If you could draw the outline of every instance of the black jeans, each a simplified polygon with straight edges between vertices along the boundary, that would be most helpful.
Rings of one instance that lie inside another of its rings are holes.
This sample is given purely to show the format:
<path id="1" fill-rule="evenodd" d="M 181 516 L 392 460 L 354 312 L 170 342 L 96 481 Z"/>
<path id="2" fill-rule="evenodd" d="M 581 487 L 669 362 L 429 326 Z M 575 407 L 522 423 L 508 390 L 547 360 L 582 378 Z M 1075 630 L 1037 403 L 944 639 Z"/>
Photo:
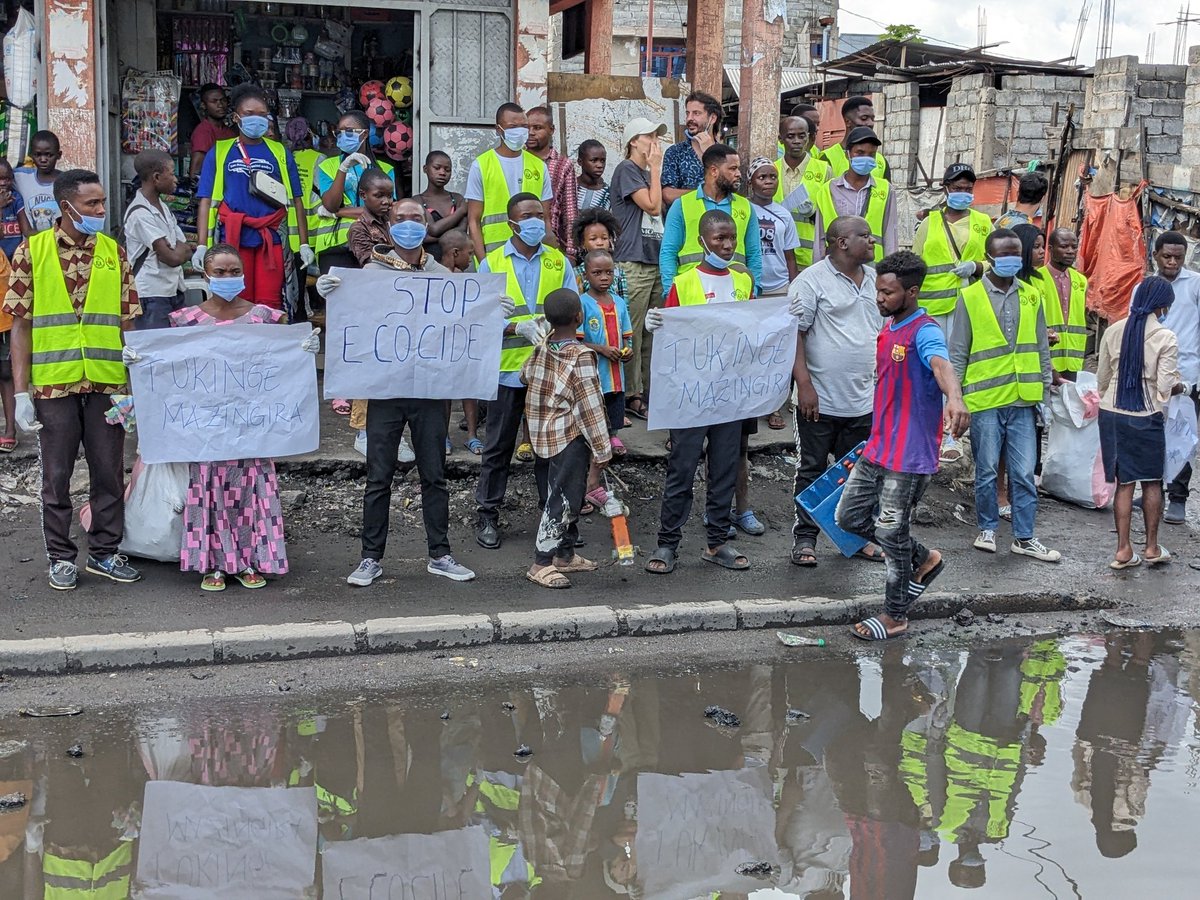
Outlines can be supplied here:
<path id="1" fill-rule="evenodd" d="M 672 445 L 667 467 L 666 481 L 661 508 L 661 518 L 658 546 L 677 551 L 682 539 L 683 528 L 690 515 L 693 502 L 693 485 L 696 472 L 707 441 L 707 483 L 706 510 L 708 521 L 706 528 L 707 546 L 711 549 L 727 542 L 727 535 L 731 522 L 731 511 L 740 459 L 740 448 L 743 424 L 740 419 L 731 422 L 685 429 L 672 429 L 670 433 Z"/>
<path id="2" fill-rule="evenodd" d="M 173 296 L 141 297 L 142 315 L 135 322 L 135 328 L 139 330 L 154 329 L 170 327 L 169 315 L 185 306 L 185 295 L 181 292 Z"/>
<path id="3" fill-rule="evenodd" d="M 476 491 L 478 521 L 496 524 L 499 518 L 499 509 L 504 500 L 514 451 L 516 447 L 527 391 L 525 387 L 513 388 L 500 385 L 496 400 L 487 402 L 487 419 L 480 473 Z M 535 464 L 535 475 L 539 497 L 539 505 L 544 507 L 547 495 L 547 461 L 538 458 Z"/>
<path id="4" fill-rule="evenodd" d="M 795 474 L 793 497 L 798 496 L 828 469 L 831 455 L 835 463 L 869 437 L 872 421 L 871 413 L 853 417 L 830 416 L 822 414 L 816 422 L 805 420 L 797 408 L 795 419 L 795 434 L 798 456 Z M 805 539 L 815 543 L 820 528 L 806 511 L 796 501 L 793 537 L 795 542 Z"/>
<path id="5" fill-rule="evenodd" d="M 449 497 L 444 472 L 446 425 L 443 401 L 428 399 L 387 399 L 368 401 L 367 420 L 367 477 L 363 505 L 362 558 L 382 560 L 388 535 L 393 477 L 397 466 L 397 451 L 406 423 L 411 427 L 413 449 L 421 484 L 422 512 L 430 558 L 437 558 L 451 553 L 448 539 Z"/>
<path id="6" fill-rule="evenodd" d="M 1179 474 L 1168 485 L 1168 498 L 1171 503 L 1186 503 L 1189 497 L 1190 491 L 1189 486 L 1192 474 L 1192 467 L 1190 463 L 1185 463 Z M 1200 415 L 1200 393 L 1197 388 L 1193 388 L 1190 395 L 1192 399 L 1198 415 Z"/>
<path id="7" fill-rule="evenodd" d="M 578 520 L 586 488 L 587 476 L 591 459 L 591 451 L 585 439 L 577 436 L 564 450 L 547 460 L 547 495 L 544 509 L 535 540 L 535 560 L 537 565 L 550 565 L 555 558 L 569 562 L 574 557 L 574 549 L 578 536 Z"/>
<path id="8" fill-rule="evenodd" d="M 910 604 L 909 587 L 913 574 L 928 558 L 930 551 L 913 538 L 910 530 L 912 513 L 927 488 L 932 476 L 924 474 L 903 473 L 885 469 L 861 457 L 849 476 L 835 514 L 837 525 L 848 532 L 878 543 L 886 555 L 885 613 L 894 619 L 903 620 Z"/>

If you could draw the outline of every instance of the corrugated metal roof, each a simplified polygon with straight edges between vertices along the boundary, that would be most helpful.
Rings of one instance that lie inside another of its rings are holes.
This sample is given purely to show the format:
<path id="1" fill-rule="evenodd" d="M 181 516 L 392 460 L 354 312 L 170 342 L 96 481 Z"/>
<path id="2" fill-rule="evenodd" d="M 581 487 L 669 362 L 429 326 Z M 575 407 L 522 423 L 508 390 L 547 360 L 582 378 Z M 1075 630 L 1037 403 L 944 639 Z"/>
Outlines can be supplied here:
<path id="1" fill-rule="evenodd" d="M 781 72 L 780 94 L 798 89 L 820 79 L 813 69 L 806 67 L 784 67 Z M 740 96 L 741 66 L 725 65 L 724 70 L 726 79 L 735 96 Z"/>

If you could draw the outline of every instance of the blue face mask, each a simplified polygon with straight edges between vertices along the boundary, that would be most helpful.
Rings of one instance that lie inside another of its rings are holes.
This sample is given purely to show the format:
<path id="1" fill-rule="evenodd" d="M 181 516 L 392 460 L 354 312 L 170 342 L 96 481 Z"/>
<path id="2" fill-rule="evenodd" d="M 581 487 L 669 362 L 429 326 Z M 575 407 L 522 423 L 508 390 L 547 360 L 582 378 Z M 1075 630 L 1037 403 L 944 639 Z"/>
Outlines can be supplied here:
<path id="1" fill-rule="evenodd" d="M 957 210 L 964 210 L 969 208 L 973 202 L 973 194 L 966 192 L 950 192 L 947 197 L 947 205 L 950 209 Z"/>
<path id="2" fill-rule="evenodd" d="M 420 222 L 406 220 L 390 224 L 389 232 L 394 243 L 402 249 L 411 250 L 418 248 L 422 245 L 427 234 L 427 226 Z"/>
<path id="3" fill-rule="evenodd" d="M 64 206 L 70 207 L 72 221 L 76 228 L 84 235 L 93 236 L 103 231 L 106 221 L 105 217 L 101 216 L 87 216 L 80 213 L 68 201 L 64 201 Z"/>
<path id="4" fill-rule="evenodd" d="M 1158 316 L 1157 315 L 1157 319 L 1160 324 L 1165 324 L 1169 314 L 1163 314 Z"/>
<path id="5" fill-rule="evenodd" d="M 238 125 L 240 130 L 243 135 L 249 138 L 254 139 L 262 138 L 267 133 L 269 126 L 269 119 L 265 116 L 247 115 L 240 117 Z"/>
<path id="6" fill-rule="evenodd" d="M 1021 256 L 1006 256 L 992 259 L 992 270 L 996 275 L 1006 278 L 1014 277 L 1023 269 L 1023 262 Z"/>
<path id="7" fill-rule="evenodd" d="M 537 217 L 512 223 L 517 229 L 517 235 L 527 246 L 536 247 L 541 244 L 545 237 L 546 227 L 545 221 Z"/>
<path id="8" fill-rule="evenodd" d="M 215 295 L 228 302 L 236 300 L 245 289 L 245 279 L 244 275 L 223 277 L 209 277 L 209 290 Z"/>
<path id="9" fill-rule="evenodd" d="M 529 135 L 529 129 L 526 127 L 516 127 L 503 130 L 503 142 L 508 149 L 515 152 L 524 149 Z"/>
<path id="10" fill-rule="evenodd" d="M 719 256 L 708 249 L 706 245 L 701 241 L 701 246 L 705 249 L 704 260 L 707 265 L 715 269 L 724 270 L 728 268 L 731 261 Z"/>
<path id="11" fill-rule="evenodd" d="M 351 131 L 340 131 L 337 136 L 337 147 L 343 153 L 348 154 L 356 152 L 361 146 L 363 138 L 355 132 Z"/>
<path id="12" fill-rule="evenodd" d="M 874 157 L 856 157 L 849 160 L 850 167 L 857 175 L 868 175 L 875 169 L 877 164 Z"/>

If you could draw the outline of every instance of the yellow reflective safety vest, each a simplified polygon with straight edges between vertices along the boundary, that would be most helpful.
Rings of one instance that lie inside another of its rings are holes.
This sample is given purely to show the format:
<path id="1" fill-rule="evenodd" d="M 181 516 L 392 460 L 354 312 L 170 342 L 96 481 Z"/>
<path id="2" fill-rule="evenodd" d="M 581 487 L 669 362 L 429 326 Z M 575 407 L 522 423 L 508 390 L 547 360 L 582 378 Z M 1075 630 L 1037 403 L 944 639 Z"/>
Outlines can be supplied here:
<path id="1" fill-rule="evenodd" d="M 322 219 L 315 214 L 316 204 L 320 202 L 313 192 L 317 168 L 324 155 L 314 149 L 293 151 L 292 155 L 296 166 L 301 187 L 301 201 L 305 209 L 309 243 L 314 252 L 319 252 L 319 246 L 322 229 L 327 227 Z M 289 227 L 289 242 L 292 253 L 298 253 L 300 244 L 298 226 L 298 217 L 294 206 L 289 206 L 287 219 Z"/>
<path id="2" fill-rule="evenodd" d="M 563 254 L 556 249 L 543 245 L 540 252 L 541 262 L 535 312 L 531 314 L 515 273 L 515 268 L 510 257 L 505 252 L 505 244 L 487 254 L 486 260 L 490 272 L 506 275 L 506 294 L 515 301 L 515 312 L 507 321 L 514 324 L 543 314 L 544 301 L 548 294 L 563 286 L 564 270 L 568 264 Z M 500 372 L 518 372 L 532 353 L 534 348 L 519 334 L 503 337 Z"/>
<path id="3" fill-rule="evenodd" d="M 132 842 L 121 842 L 113 851 L 95 863 L 86 860 L 72 859 L 57 855 L 48 849 L 44 851 L 42 865 L 44 887 L 43 900 L 126 900 L 130 897 L 132 857 Z"/>
<path id="4" fill-rule="evenodd" d="M 673 284 L 680 306 L 703 305 L 709 303 L 703 284 L 701 274 L 696 267 L 676 277 Z M 751 299 L 753 288 L 752 278 L 746 273 L 732 270 L 728 273 L 734 282 L 734 290 L 737 301 L 747 301 Z"/>
<path id="5" fill-rule="evenodd" d="M 323 812 L 334 815 L 344 817 L 356 815 L 358 811 L 357 803 L 358 797 L 357 789 L 353 790 L 352 799 L 347 799 L 324 788 L 314 777 L 313 784 L 317 799 L 319 809 Z M 288 787 L 300 787 L 302 778 L 300 769 L 293 769 L 288 778 Z"/>
<path id="6" fill-rule="evenodd" d="M 945 755 L 946 775 L 946 799 L 938 831 L 947 840 L 957 843 L 976 806 L 986 804 L 986 837 L 995 840 L 1004 839 L 1008 833 L 1010 818 L 1009 804 L 1013 796 L 1020 767 L 1021 743 L 1000 743 L 995 739 L 963 728 L 955 721 L 948 729 Z"/>
<path id="7" fill-rule="evenodd" d="M 1022 679 L 1020 694 L 1019 711 L 1022 715 L 1031 716 L 1036 708 L 1040 709 L 1040 724 L 1054 724 L 1060 717 L 1062 709 L 1061 681 L 1066 672 L 1067 662 L 1055 639 L 1045 639 L 1034 642 L 1020 668 Z"/>
<path id="8" fill-rule="evenodd" d="M 685 237 L 678 254 L 678 274 L 694 268 L 704 259 L 704 251 L 700 241 L 699 223 L 702 217 L 708 210 L 701 189 L 684 195 L 679 200 L 685 228 Z M 752 213 L 750 201 L 741 195 L 731 194 L 731 215 L 735 223 L 736 245 L 730 268 L 747 273 L 745 247 L 746 229 L 752 220 L 757 228 L 757 219 Z"/>
<path id="9" fill-rule="evenodd" d="M 67 288 L 57 248 L 57 230 L 52 228 L 29 236 L 28 241 L 32 266 L 34 301 L 32 325 L 32 362 L 30 381 L 34 387 L 59 384 L 72 384 L 85 380 L 94 384 L 121 385 L 128 379 L 122 362 L 121 311 L 121 264 L 116 241 L 104 234 L 96 234 L 93 260 L 82 314 L 77 314 Z"/>
<path id="10" fill-rule="evenodd" d="M 798 201 L 784 195 L 783 182 L 785 162 L 781 157 L 774 162 L 779 177 L 777 189 L 773 199 L 789 210 L 792 214 L 801 246 L 794 251 L 798 266 L 802 268 L 812 264 L 815 235 L 815 223 L 812 217 L 806 219 L 797 215 L 794 208 Z M 822 159 L 816 155 L 814 151 L 809 153 L 809 159 L 803 171 L 802 183 L 809 198 L 811 198 L 817 187 L 831 179 L 831 167 Z"/>
<path id="11" fill-rule="evenodd" d="M 322 250 L 346 245 L 348 241 L 348 230 L 357 219 L 341 217 L 329 218 L 316 217 L 320 224 L 320 244 L 313 243 L 310 224 L 310 244 L 317 253 Z M 330 156 L 323 160 L 317 170 L 332 179 L 336 178 L 342 160 L 341 156 Z M 393 182 L 393 193 L 395 193 L 394 167 L 385 162 L 377 160 L 376 165 L 386 173 Z M 343 196 L 343 206 L 350 207 L 360 206 L 359 197 Z M 316 199 L 316 205 L 322 204 L 319 195 Z"/>
<path id="12" fill-rule="evenodd" d="M 918 300 L 921 307 L 931 316 L 949 315 L 955 309 L 961 286 L 961 279 L 952 271 L 959 262 L 969 261 L 982 263 L 986 255 L 985 247 L 987 236 L 992 230 L 991 220 L 986 214 L 969 209 L 970 235 L 965 246 L 960 247 L 961 257 L 956 254 L 946 232 L 947 226 L 942 210 L 932 210 L 927 217 L 927 229 L 922 255 L 927 267 L 926 276 L 921 285 Z"/>
<path id="13" fill-rule="evenodd" d="M 890 185 L 888 181 L 872 177 L 866 207 L 859 213 L 855 213 L 868 221 L 874 242 L 874 262 L 880 262 L 885 254 L 883 243 L 883 220 L 890 192 Z M 821 235 L 816 236 L 817 240 L 825 240 L 825 233 L 832 222 L 841 215 L 837 210 L 832 197 L 831 186 L 832 182 L 825 182 L 817 187 L 816 191 L 810 195 L 813 202 L 820 214 L 823 231 Z"/>
<path id="14" fill-rule="evenodd" d="M 1018 401 L 1037 403 L 1042 402 L 1044 390 L 1037 337 L 1037 314 L 1042 302 L 1040 292 L 1017 279 L 1016 283 L 1020 297 L 1020 314 L 1014 348 L 1010 349 L 999 324 L 986 289 L 980 281 L 962 289 L 962 296 L 972 331 L 970 352 L 962 386 L 965 404 L 971 413 L 1003 407 Z"/>
<path id="15" fill-rule="evenodd" d="M 544 180 L 547 175 L 544 161 L 528 151 L 522 151 L 523 174 L 517 192 L 510 192 L 498 154 L 494 148 L 478 156 L 484 197 L 481 218 L 481 230 L 485 251 L 488 254 L 508 241 L 513 233 L 508 224 L 508 204 L 514 193 L 527 192 L 539 198 L 543 194 Z"/>
<path id="16" fill-rule="evenodd" d="M 822 151 L 822 156 L 831 168 L 835 178 L 845 174 L 850 168 L 850 163 L 846 150 L 839 141 Z M 871 174 L 881 180 L 888 180 L 890 174 L 887 161 L 883 154 L 877 150 L 875 155 L 876 167 Z"/>
<path id="17" fill-rule="evenodd" d="M 1086 293 L 1088 281 L 1086 276 L 1072 268 L 1067 270 L 1070 280 L 1070 291 L 1067 316 L 1065 322 L 1056 284 L 1048 268 L 1044 266 L 1038 270 L 1039 280 L 1044 302 L 1043 307 L 1047 329 L 1057 332 L 1059 339 L 1057 343 L 1049 345 L 1052 367 L 1058 372 L 1077 372 L 1083 369 L 1087 335 L 1086 310 Z"/>
<path id="18" fill-rule="evenodd" d="M 215 171 L 208 225 L 210 245 L 217 242 L 215 237 L 218 220 L 218 210 L 224 195 L 225 178 L 229 154 L 235 152 L 240 154 L 240 149 L 236 147 L 240 139 L 234 138 L 218 141 L 215 146 Z M 285 189 L 289 204 L 294 198 L 287 163 L 287 151 L 281 143 L 270 139 L 263 139 L 263 143 L 267 146 L 278 166 L 279 178 Z M 293 225 L 294 216 L 287 221 Z"/>

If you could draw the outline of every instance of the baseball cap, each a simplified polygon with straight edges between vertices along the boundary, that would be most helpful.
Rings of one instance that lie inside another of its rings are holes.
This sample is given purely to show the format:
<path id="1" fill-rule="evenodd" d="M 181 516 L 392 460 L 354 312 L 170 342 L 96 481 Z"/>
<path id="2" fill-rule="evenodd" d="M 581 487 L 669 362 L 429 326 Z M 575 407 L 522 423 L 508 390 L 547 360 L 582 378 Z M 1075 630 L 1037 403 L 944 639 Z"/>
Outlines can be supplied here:
<path id="1" fill-rule="evenodd" d="M 847 140 L 847 147 L 862 143 L 872 143 L 877 146 L 881 146 L 882 142 L 871 128 L 864 126 L 859 126 L 852 129 L 849 134 Z"/>
<path id="2" fill-rule="evenodd" d="M 628 145 L 633 139 L 641 135 L 652 134 L 659 136 L 665 135 L 667 131 L 667 126 L 661 123 L 657 124 L 644 117 L 636 117 L 625 126 L 624 133 L 624 145 Z"/>
<path id="3" fill-rule="evenodd" d="M 973 182 L 977 181 L 977 177 L 972 166 L 968 163 L 956 162 L 947 167 L 942 182 L 945 184 L 962 177 L 966 177 Z"/>

